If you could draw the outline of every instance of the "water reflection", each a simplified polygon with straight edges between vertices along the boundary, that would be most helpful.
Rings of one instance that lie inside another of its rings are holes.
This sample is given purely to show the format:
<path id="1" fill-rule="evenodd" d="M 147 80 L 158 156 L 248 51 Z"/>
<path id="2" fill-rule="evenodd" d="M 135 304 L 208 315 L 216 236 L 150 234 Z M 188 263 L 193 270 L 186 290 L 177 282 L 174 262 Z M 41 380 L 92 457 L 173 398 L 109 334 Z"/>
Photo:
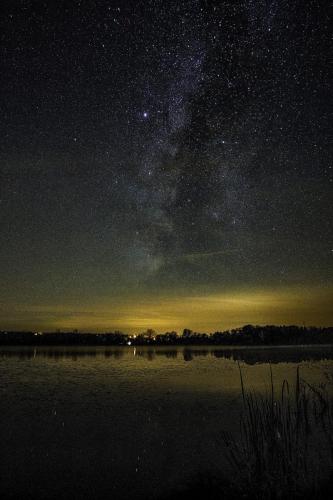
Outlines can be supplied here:
<path id="1" fill-rule="evenodd" d="M 124 357 L 129 358 L 134 357 L 141 358 L 151 362 L 160 358 L 175 359 L 180 358 L 185 362 L 189 362 L 197 358 L 209 356 L 218 359 L 225 360 L 240 361 L 250 365 L 258 363 L 298 363 L 304 361 L 310 361 L 329 360 L 333 359 L 333 346 L 302 346 L 272 347 L 264 348 L 260 347 L 250 348 L 221 348 L 211 347 L 203 348 L 179 347 L 164 349 L 166 348 L 137 347 L 133 348 L 119 347 L 113 349 L 107 348 L 101 348 L 89 349 L 80 347 L 70 348 L 52 347 L 34 348 L 26 347 L 15 348 L 9 347 L 0 349 L 0 358 L 12 358 L 23 359 L 44 358 L 51 359 L 56 361 L 68 358 L 75 361 L 81 358 L 98 358 L 103 357 L 108 360 L 118 360 Z"/>

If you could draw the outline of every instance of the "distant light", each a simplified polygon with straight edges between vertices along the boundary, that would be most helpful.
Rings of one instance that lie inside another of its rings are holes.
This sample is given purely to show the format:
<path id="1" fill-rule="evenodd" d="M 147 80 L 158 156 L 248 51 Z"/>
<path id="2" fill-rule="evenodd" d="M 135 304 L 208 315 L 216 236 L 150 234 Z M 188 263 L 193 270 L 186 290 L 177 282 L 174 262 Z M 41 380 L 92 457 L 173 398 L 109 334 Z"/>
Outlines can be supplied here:
<path id="1" fill-rule="evenodd" d="M 128 341 L 127 344 L 128 345 L 130 346 L 132 344 L 131 341 Z"/>
<path id="2" fill-rule="evenodd" d="M 148 118 L 148 112 L 143 112 L 143 116 L 144 118 Z"/>

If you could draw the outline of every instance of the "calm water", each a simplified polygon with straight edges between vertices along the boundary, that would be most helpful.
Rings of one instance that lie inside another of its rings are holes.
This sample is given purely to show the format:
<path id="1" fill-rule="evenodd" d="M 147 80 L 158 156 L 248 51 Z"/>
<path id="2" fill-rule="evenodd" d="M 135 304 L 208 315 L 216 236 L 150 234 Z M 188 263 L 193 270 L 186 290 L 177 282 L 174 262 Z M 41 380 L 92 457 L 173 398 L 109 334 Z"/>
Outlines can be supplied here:
<path id="1" fill-rule="evenodd" d="M 310 382 L 317 384 L 325 380 L 325 373 L 333 373 L 333 347 L 317 347 L 238 349 L 211 347 L 66 348 L 62 347 L 30 348 L 0 347 L 0 435 L 1 439 L 0 488 L 1 498 L 43 499 L 76 498 L 148 499 L 155 498 L 187 481 L 198 473 L 227 467 L 223 460 L 223 447 L 220 436 L 223 429 L 237 432 L 241 403 L 237 360 L 242 368 L 246 385 L 256 391 L 265 392 L 269 385 L 269 363 L 272 363 L 274 379 L 278 385 L 285 377 L 292 385 L 298 365 L 302 376 Z"/>

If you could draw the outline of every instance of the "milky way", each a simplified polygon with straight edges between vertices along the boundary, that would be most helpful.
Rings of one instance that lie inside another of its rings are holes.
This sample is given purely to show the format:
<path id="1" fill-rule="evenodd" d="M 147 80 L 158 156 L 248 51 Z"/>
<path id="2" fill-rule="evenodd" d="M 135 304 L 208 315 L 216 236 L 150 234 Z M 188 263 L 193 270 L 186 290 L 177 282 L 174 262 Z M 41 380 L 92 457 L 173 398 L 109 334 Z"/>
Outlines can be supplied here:
<path id="1" fill-rule="evenodd" d="M 61 307 L 72 308 L 83 321 L 87 311 L 79 306 L 91 302 L 90 314 L 96 315 L 96 305 L 110 298 L 110 328 L 114 327 L 112 301 L 119 303 L 151 296 L 178 297 L 279 288 L 332 290 L 332 173 L 330 135 L 329 40 L 329 16 L 322 2 L 252 0 L 246 1 L 114 1 L 32 2 L 5 2 L 1 7 L 1 175 L 1 234 L 0 263 L 2 276 L 0 322 L 3 327 L 31 325 L 51 328 L 66 316 Z"/>

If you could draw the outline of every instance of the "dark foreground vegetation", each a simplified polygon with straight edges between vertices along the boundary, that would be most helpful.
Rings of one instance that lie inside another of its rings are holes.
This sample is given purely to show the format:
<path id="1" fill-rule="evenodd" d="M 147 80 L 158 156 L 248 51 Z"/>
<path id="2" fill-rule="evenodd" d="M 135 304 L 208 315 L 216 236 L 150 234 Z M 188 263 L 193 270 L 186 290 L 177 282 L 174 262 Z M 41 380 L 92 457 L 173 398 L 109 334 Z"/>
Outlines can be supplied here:
<path id="1" fill-rule="evenodd" d="M 295 345 L 318 344 L 333 344 L 333 327 L 320 328 L 316 327 L 284 326 L 276 326 L 272 325 L 262 326 L 245 325 L 241 328 L 209 334 L 195 332 L 185 328 L 181 336 L 176 332 L 167 332 L 163 334 L 158 334 L 153 330 L 149 329 L 144 333 L 137 335 L 128 335 L 120 332 L 102 333 L 58 332 L 53 333 L 39 332 L 10 332 L 0 331 L 0 345 L 83 345 L 87 346 L 110 345 L 248 345 L 252 346 L 269 345 Z"/>
<path id="2" fill-rule="evenodd" d="M 259 396 L 245 389 L 240 371 L 243 401 L 243 412 L 240 419 L 240 431 L 237 437 L 225 432 L 222 436 L 231 470 L 230 479 L 224 479 L 215 474 L 202 475 L 182 490 L 165 496 L 165 500 L 180 499 L 184 500 L 192 498 L 219 499 L 277 500 L 281 499 L 326 499 L 331 498 L 333 483 L 333 400 L 326 387 L 333 383 L 332 374 L 327 374 L 327 383 L 316 388 L 300 378 L 298 369 L 294 392 L 290 389 L 287 381 L 283 382 L 282 386 L 278 391 L 274 385 L 271 370 L 271 394 L 267 397 Z"/>

